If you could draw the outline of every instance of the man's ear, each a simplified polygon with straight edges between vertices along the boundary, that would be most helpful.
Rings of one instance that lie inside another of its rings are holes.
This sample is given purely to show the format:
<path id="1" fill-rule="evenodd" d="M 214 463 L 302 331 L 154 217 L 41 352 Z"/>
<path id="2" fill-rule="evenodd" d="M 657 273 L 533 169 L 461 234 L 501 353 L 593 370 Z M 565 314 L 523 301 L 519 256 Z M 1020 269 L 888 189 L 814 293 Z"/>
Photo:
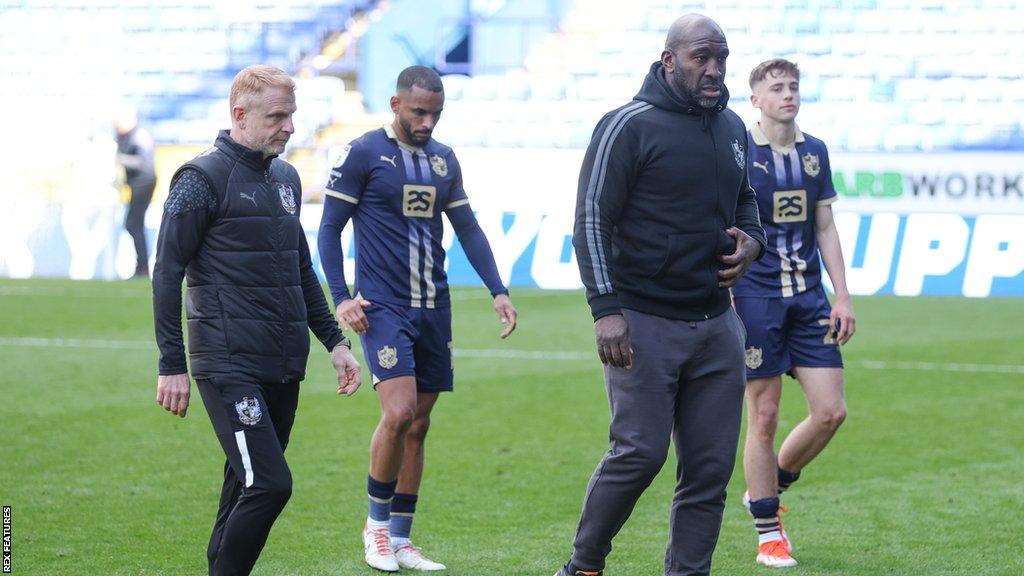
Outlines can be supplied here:
<path id="1" fill-rule="evenodd" d="M 231 110 L 231 115 L 233 123 L 241 128 L 244 128 L 243 123 L 245 119 L 245 109 L 240 106 L 233 106 Z"/>
<path id="2" fill-rule="evenodd" d="M 662 51 L 661 57 L 661 61 L 665 69 L 670 72 L 674 69 L 676 63 L 674 54 L 670 51 L 666 49 Z"/>
<path id="3" fill-rule="evenodd" d="M 390 100 L 390 105 L 393 113 L 397 114 L 399 110 L 400 100 L 399 95 L 393 95 Z"/>

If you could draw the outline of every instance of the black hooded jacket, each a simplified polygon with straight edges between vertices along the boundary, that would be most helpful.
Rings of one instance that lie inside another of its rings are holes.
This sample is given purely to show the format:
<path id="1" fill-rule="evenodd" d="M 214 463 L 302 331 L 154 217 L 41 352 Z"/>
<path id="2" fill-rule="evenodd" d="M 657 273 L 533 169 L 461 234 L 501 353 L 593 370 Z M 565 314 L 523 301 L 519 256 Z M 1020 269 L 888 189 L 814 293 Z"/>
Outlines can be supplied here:
<path id="1" fill-rule="evenodd" d="M 734 225 L 761 244 L 761 255 L 767 242 L 759 219 L 755 195 L 749 184 L 746 169 L 747 138 L 744 124 L 727 106 L 728 91 L 711 110 L 680 100 L 666 83 L 661 61 L 654 63 L 634 101 L 605 115 L 597 126 L 585 157 L 579 180 L 573 244 L 594 319 L 613 314 L 625 308 L 672 319 L 701 320 L 722 314 L 730 305 L 728 289 L 718 287 L 719 255 L 735 252 L 735 242 L 724 230 Z"/>

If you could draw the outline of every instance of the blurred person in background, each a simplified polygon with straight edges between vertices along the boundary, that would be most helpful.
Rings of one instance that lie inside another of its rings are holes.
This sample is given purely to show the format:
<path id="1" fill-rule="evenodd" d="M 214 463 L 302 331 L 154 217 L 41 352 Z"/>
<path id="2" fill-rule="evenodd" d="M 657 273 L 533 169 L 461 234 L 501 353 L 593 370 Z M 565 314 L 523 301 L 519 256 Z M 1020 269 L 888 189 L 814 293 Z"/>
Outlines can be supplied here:
<path id="1" fill-rule="evenodd" d="M 114 122 L 117 145 L 116 161 L 124 170 L 126 185 L 131 189 L 124 223 L 124 227 L 133 239 L 137 260 L 134 277 L 149 277 L 147 244 L 145 234 L 144 219 L 152 198 L 156 183 L 154 156 L 155 145 L 152 136 L 139 125 L 138 115 L 134 107 L 125 104 L 118 110 Z"/>
<path id="2" fill-rule="evenodd" d="M 285 456 L 310 348 L 310 328 L 330 354 L 337 375 L 338 393 L 352 395 L 361 384 L 360 368 L 330 311 L 312 265 L 308 242 L 299 218 L 301 187 L 297 171 L 279 157 L 293 132 L 292 117 L 296 109 L 293 80 L 275 67 L 258 65 L 239 71 L 230 90 L 231 130 L 221 131 L 212 147 L 181 167 L 173 176 L 159 234 L 153 280 L 153 300 L 157 341 L 160 352 L 157 402 L 171 413 L 184 418 L 189 406 L 191 372 L 227 458 L 218 512 L 207 550 L 210 576 L 249 575 L 265 544 L 272 525 L 290 498 L 293 481 Z M 181 278 L 186 277 L 190 367 L 186 363 L 181 326 Z"/>
<path id="3" fill-rule="evenodd" d="M 748 169 L 767 237 L 768 251 L 733 289 L 735 306 L 747 329 L 746 353 L 748 426 L 744 452 L 744 468 L 747 490 L 742 500 L 754 518 L 759 541 L 756 561 L 769 567 L 795 567 L 790 538 L 781 524 L 779 495 L 797 481 L 803 469 L 824 449 L 846 417 L 843 364 L 839 346 L 847 343 L 855 332 L 855 317 L 845 277 L 845 265 L 831 206 L 838 198 L 833 184 L 828 152 L 824 142 L 800 130 L 795 121 L 800 108 L 800 72 L 795 63 L 782 59 L 772 59 L 761 63 L 750 72 L 751 104 L 760 111 L 760 120 L 748 132 Z M 806 396 L 809 415 L 789 433 L 776 454 L 774 447 L 784 373 L 797 379 Z M 820 278 L 822 260 L 835 290 L 835 304 L 830 305 Z"/>

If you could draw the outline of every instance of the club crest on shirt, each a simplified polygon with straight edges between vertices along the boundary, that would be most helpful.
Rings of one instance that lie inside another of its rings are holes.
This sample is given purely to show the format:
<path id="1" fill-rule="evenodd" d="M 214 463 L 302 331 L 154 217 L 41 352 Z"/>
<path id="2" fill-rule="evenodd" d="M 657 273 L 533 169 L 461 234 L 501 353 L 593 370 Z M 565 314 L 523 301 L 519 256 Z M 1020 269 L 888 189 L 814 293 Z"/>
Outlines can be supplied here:
<path id="1" fill-rule="evenodd" d="M 738 140 L 734 139 L 732 143 L 732 147 L 734 152 L 734 158 L 736 162 L 738 167 L 742 169 L 744 167 L 745 157 L 743 149 Z"/>
<path id="2" fill-rule="evenodd" d="M 258 398 L 250 397 L 243 397 L 240 401 L 235 403 L 235 408 L 241 423 L 248 426 L 252 426 L 259 422 L 262 416 L 262 412 Z"/>
<path id="3" fill-rule="evenodd" d="M 763 360 L 762 355 L 762 349 L 755 347 L 748 347 L 745 352 L 745 363 L 748 369 L 758 369 L 762 364 Z"/>
<path id="4" fill-rule="evenodd" d="M 340 169 L 345 162 L 349 154 L 351 149 L 351 145 L 346 145 L 344 147 L 334 163 L 333 168 Z"/>
<path id="5" fill-rule="evenodd" d="M 384 369 L 390 369 L 396 366 L 398 362 L 397 351 L 395 348 L 386 345 L 377 352 L 377 358 L 379 366 Z"/>
<path id="6" fill-rule="evenodd" d="M 435 154 L 436 155 L 431 155 L 429 159 L 432 170 L 440 177 L 445 177 L 448 173 L 448 169 L 447 164 L 444 158 Z"/>
<path id="7" fill-rule="evenodd" d="M 290 185 L 283 184 L 279 184 L 277 186 L 282 206 L 289 214 L 295 214 L 297 207 L 294 192 Z"/>
<path id="8" fill-rule="evenodd" d="M 820 173 L 820 166 L 819 157 L 814 154 L 808 153 L 802 156 L 803 170 L 808 176 L 815 177 Z"/>

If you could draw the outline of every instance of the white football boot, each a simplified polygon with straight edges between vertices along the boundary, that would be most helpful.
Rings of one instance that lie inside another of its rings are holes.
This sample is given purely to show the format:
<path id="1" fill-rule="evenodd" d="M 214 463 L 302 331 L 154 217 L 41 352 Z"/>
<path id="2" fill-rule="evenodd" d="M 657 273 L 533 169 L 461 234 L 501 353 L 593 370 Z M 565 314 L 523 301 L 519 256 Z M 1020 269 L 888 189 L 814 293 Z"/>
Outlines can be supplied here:
<path id="1" fill-rule="evenodd" d="M 364 525 L 363 536 L 365 559 L 366 563 L 373 568 L 387 572 L 398 572 L 400 567 L 395 555 L 390 546 L 390 536 L 388 528 L 371 529 L 368 525 Z"/>
<path id="2" fill-rule="evenodd" d="M 420 548 L 416 547 L 410 543 L 406 543 L 394 548 L 393 552 L 399 567 L 419 571 L 437 571 L 446 570 L 446 566 L 440 563 L 430 560 L 423 555 Z"/>

